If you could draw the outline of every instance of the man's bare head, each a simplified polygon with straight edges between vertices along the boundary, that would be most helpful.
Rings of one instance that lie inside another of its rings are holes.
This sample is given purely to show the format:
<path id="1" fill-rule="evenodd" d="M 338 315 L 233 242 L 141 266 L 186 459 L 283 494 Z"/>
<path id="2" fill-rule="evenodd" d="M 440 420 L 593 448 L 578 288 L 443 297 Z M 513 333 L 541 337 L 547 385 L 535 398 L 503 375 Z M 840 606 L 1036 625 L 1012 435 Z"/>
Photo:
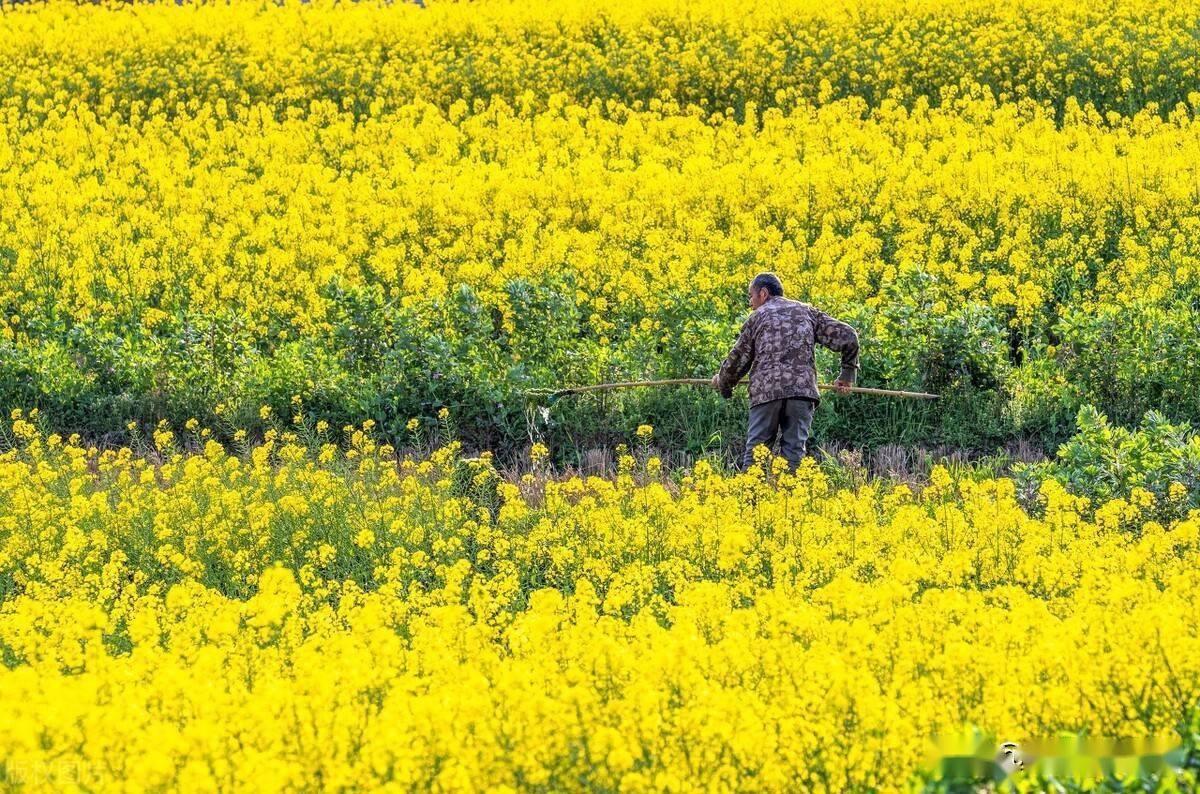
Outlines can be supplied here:
<path id="1" fill-rule="evenodd" d="M 757 309 L 772 297 L 783 296 L 783 287 L 781 281 L 774 273 L 764 272 L 755 276 L 749 287 L 748 294 L 751 310 Z"/>

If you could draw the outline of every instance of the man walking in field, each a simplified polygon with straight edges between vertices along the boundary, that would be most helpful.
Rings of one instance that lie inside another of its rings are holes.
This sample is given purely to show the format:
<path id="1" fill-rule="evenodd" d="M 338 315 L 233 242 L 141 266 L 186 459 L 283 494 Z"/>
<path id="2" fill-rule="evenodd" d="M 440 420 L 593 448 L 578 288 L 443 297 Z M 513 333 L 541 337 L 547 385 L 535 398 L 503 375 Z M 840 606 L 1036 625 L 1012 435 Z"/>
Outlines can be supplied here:
<path id="1" fill-rule="evenodd" d="M 841 372 L 834 384 L 842 395 L 855 382 L 858 365 L 859 340 L 855 329 L 808 304 L 783 297 L 783 285 L 774 273 L 761 273 L 751 281 L 748 293 L 751 310 L 732 349 L 712 379 L 712 384 L 727 399 L 732 396 L 733 387 L 750 371 L 750 407 L 746 447 L 742 462 L 743 471 L 753 463 L 753 450 L 759 443 L 771 447 L 780 433 L 780 454 L 786 458 L 793 472 L 805 454 L 810 424 L 819 400 L 813 345 L 819 344 L 842 354 Z"/>

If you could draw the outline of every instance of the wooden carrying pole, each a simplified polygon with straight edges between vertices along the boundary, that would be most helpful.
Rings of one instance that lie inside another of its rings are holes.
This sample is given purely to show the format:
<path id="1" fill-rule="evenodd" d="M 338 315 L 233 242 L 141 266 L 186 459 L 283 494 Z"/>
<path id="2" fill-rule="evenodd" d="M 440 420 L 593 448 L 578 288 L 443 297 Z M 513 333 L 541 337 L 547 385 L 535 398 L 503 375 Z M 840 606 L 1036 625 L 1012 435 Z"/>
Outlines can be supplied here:
<path id="1" fill-rule="evenodd" d="M 553 392 L 554 397 L 590 392 L 632 387 L 674 385 L 711 385 L 711 380 L 706 378 L 678 378 L 669 379 L 598 384 L 569 388 Z M 848 386 L 845 390 L 848 392 L 917 399 L 937 399 L 939 395 L 929 393 L 893 390 L 866 387 Z M 832 384 L 818 384 L 818 388 L 836 391 L 838 387 Z"/>

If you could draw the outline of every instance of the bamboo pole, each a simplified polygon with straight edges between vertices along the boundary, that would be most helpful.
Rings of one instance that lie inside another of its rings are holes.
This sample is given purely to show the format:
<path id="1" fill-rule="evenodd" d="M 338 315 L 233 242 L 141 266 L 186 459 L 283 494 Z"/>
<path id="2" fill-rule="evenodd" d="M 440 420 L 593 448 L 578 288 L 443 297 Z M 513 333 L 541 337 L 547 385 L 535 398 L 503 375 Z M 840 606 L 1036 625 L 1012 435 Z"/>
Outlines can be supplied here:
<path id="1" fill-rule="evenodd" d="M 635 387 L 673 385 L 711 385 L 711 380 L 707 378 L 678 378 L 643 381 L 620 382 L 590 385 L 562 389 L 551 393 L 554 398 L 581 393 Z M 851 386 L 845 387 L 847 392 L 916 399 L 938 399 L 939 395 L 929 393 L 894 390 L 866 387 Z M 837 391 L 838 387 L 833 384 L 818 384 L 818 388 Z"/>

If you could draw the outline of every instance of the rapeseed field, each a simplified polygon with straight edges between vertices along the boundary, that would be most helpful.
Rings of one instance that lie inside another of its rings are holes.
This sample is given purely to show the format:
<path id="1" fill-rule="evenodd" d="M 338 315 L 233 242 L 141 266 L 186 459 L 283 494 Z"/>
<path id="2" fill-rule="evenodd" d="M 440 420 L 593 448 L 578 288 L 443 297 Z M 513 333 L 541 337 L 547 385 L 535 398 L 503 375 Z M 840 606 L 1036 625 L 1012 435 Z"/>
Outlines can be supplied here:
<path id="1" fill-rule="evenodd" d="M 755 791 L 1194 790 L 1200 762 L 1200 418 L 1200 7 L 1163 0 L 886 0 L 425 2 L 50 3 L 0 5 L 0 285 L 0 791 Z M 930 403 L 832 395 L 816 412 L 814 446 L 936 445 L 975 456 L 1015 444 L 1049 458 L 1033 465 L 927 459 L 919 472 L 872 476 L 847 455 L 788 467 L 768 453 L 741 474 L 729 469 L 746 402 L 686 387 L 544 401 L 547 390 L 603 381 L 711 377 L 738 333 L 750 276 L 769 269 L 789 290 L 858 328 L 861 385 L 939 393 Z M 978 756 L 981 735 L 1031 748 L 1040 737 L 1112 737 L 1123 750 L 1068 767 L 1034 762 L 1004 777 L 982 762 L 950 775 L 938 755 Z M 590 452 L 612 454 L 612 467 L 583 465 Z M 1131 749 L 1154 736 L 1162 753 Z"/>

